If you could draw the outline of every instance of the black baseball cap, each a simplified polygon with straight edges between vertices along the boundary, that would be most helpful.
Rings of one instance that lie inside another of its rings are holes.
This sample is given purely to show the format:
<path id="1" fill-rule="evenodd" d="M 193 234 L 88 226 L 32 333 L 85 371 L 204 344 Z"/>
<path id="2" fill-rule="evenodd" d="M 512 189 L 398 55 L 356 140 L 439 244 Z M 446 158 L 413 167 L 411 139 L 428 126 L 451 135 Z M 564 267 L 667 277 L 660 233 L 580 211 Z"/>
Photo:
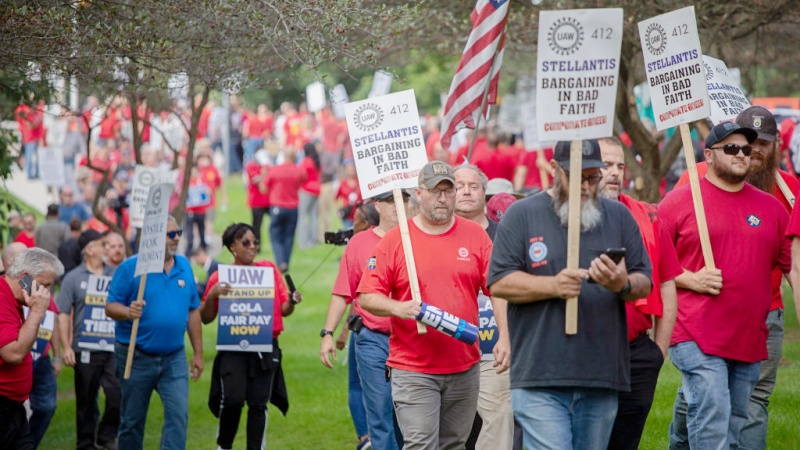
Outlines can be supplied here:
<path id="1" fill-rule="evenodd" d="M 759 106 L 751 106 L 740 113 L 736 119 L 736 123 L 741 126 L 754 129 L 758 135 L 758 139 L 762 139 L 773 143 L 776 139 L 778 134 L 778 127 L 774 115 L 766 108 Z"/>
<path id="2" fill-rule="evenodd" d="M 604 169 L 605 165 L 602 160 L 599 144 L 597 140 L 592 139 L 582 140 L 582 170 L 597 168 Z M 570 155 L 571 141 L 558 141 L 555 147 L 553 159 L 560 163 L 565 170 L 569 171 L 570 161 Z"/>
<path id="3" fill-rule="evenodd" d="M 710 148 L 712 147 L 732 134 L 742 134 L 750 144 L 758 138 L 758 134 L 754 129 L 741 126 L 735 122 L 723 122 L 713 127 L 706 139 L 705 144 L 705 148 Z"/>
<path id="4" fill-rule="evenodd" d="M 81 252 L 89 243 L 90 243 L 105 236 L 104 234 L 97 231 L 93 229 L 87 229 L 81 233 L 78 239 L 78 245 Z"/>

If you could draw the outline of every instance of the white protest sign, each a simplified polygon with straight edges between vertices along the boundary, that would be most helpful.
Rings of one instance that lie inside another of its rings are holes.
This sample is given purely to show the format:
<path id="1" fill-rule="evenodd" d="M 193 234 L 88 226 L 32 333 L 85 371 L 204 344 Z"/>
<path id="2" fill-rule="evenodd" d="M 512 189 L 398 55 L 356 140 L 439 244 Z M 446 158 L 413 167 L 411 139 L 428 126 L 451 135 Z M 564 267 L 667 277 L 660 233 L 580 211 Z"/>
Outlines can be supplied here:
<path id="1" fill-rule="evenodd" d="M 370 92 L 368 95 L 368 98 L 372 98 L 382 96 L 387 94 L 390 92 L 393 79 L 392 75 L 389 73 L 380 70 L 375 72 Z"/>
<path id="2" fill-rule="evenodd" d="M 345 105 L 346 118 L 361 191 L 363 198 L 369 198 L 394 189 L 416 187 L 419 171 L 428 161 L 416 102 L 413 90 L 408 90 Z"/>
<path id="3" fill-rule="evenodd" d="M 643 21 L 638 24 L 646 72 L 657 130 L 662 130 L 709 117 L 710 112 L 709 101 L 698 31 L 695 16 L 694 7 L 690 6 Z"/>
<path id="4" fill-rule="evenodd" d="M 152 273 L 162 272 L 164 267 L 167 225 L 170 195 L 173 188 L 172 184 L 164 183 L 151 186 L 147 200 L 144 223 L 139 238 L 139 251 L 134 276 Z"/>
<path id="5" fill-rule="evenodd" d="M 340 120 L 345 118 L 344 105 L 349 102 L 349 97 L 346 88 L 343 84 L 337 84 L 330 93 L 330 100 L 335 117 Z"/>
<path id="6" fill-rule="evenodd" d="M 536 109 L 539 140 L 575 140 L 607 137 L 613 134 L 614 114 L 617 91 L 619 62 L 623 28 L 623 10 L 618 8 L 581 10 L 541 11 L 539 20 Z"/>
<path id="7" fill-rule="evenodd" d="M 145 207 L 147 200 L 150 187 L 157 184 L 172 182 L 172 172 L 159 168 L 147 167 L 140 165 L 136 165 L 134 171 L 134 177 L 130 194 L 130 202 L 129 213 L 131 226 L 137 228 L 141 228 L 144 222 L 145 214 Z"/>
<path id="8" fill-rule="evenodd" d="M 325 108 L 326 100 L 326 95 L 324 83 L 317 81 L 306 86 L 306 101 L 308 112 L 314 113 Z"/>
<path id="9" fill-rule="evenodd" d="M 39 172 L 42 182 L 47 186 L 62 187 L 65 183 L 65 171 L 63 153 L 63 149 L 59 147 L 42 147 L 38 149 L 38 164 Z"/>
<path id="10" fill-rule="evenodd" d="M 715 125 L 724 122 L 731 122 L 735 120 L 739 113 L 751 105 L 745 94 L 740 87 L 737 79 L 728 69 L 725 63 L 721 60 L 705 55 L 703 56 L 708 93 L 710 101 L 710 118 Z"/>

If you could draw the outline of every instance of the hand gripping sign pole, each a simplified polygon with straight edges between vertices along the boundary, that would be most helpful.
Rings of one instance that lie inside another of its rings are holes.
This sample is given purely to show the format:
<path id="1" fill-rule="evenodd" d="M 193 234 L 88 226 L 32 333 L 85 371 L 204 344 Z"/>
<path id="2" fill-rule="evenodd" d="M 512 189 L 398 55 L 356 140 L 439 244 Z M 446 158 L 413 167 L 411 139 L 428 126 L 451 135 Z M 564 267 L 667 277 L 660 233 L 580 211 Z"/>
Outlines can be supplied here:
<path id="1" fill-rule="evenodd" d="M 394 202 L 398 217 L 404 254 L 409 277 L 409 283 L 413 301 L 422 304 L 421 295 L 410 236 L 409 229 L 405 212 L 405 204 L 403 200 L 401 188 L 393 188 L 393 194 Z M 427 327 L 422 323 L 418 321 L 416 322 L 418 335 L 427 333 Z"/>
<path id="2" fill-rule="evenodd" d="M 136 301 L 143 301 L 147 276 L 148 273 L 163 272 L 166 248 L 166 234 L 168 215 L 169 199 L 173 186 L 167 183 L 150 186 L 145 210 L 144 223 L 141 231 L 139 251 L 134 277 L 141 275 Z M 124 379 L 129 379 L 131 371 L 135 350 L 139 324 L 139 317 L 133 320 L 124 375 Z"/>
<path id="3" fill-rule="evenodd" d="M 580 233 L 580 217 L 582 172 L 582 140 L 575 140 L 571 142 L 570 157 L 569 195 L 568 224 L 567 261 L 567 269 L 577 270 L 579 265 Z M 566 334 L 577 334 L 578 297 L 571 297 L 566 300 L 566 313 L 565 330 Z"/>

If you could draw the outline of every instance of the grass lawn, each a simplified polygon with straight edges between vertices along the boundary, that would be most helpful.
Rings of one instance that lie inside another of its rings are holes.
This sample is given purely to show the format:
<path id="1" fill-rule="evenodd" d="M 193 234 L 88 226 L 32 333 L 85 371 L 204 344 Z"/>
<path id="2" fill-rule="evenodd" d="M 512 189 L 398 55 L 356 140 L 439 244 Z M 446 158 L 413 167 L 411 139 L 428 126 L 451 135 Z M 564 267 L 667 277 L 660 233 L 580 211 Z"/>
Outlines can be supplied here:
<path id="1" fill-rule="evenodd" d="M 287 381 L 291 406 L 287 416 L 283 417 L 275 407 L 270 409 L 266 447 L 273 449 L 351 449 L 355 447 L 356 439 L 347 404 L 347 368 L 338 362 L 333 370 L 325 368 L 319 361 L 319 331 L 323 326 L 332 287 L 343 248 L 319 245 L 306 251 L 296 249 L 293 254 L 291 270 L 295 282 L 304 295 L 304 301 L 285 322 L 285 330 L 279 339 L 284 355 L 283 366 Z M 800 328 L 795 317 L 793 305 L 790 300 L 787 304 L 786 329 L 782 362 L 770 410 L 770 425 L 768 447 L 772 449 L 800 449 L 800 439 L 796 434 L 800 402 Z M 216 323 L 204 326 L 204 356 L 206 368 L 199 382 L 190 382 L 188 449 L 214 449 L 217 423 L 207 407 L 211 367 L 215 353 Z M 680 383 L 680 375 L 669 361 L 662 370 L 653 408 L 649 416 L 641 445 L 641 449 L 665 449 L 668 445 L 668 429 L 675 392 Z M 75 404 L 72 369 L 66 367 L 58 379 L 58 409 L 40 448 L 57 450 L 75 447 Z M 232 221 L 250 222 L 250 213 L 244 202 L 244 189 L 239 178 L 231 178 L 227 185 L 230 201 L 227 213 L 217 215 L 215 229 L 217 236 Z M 144 449 L 157 449 L 160 440 L 163 412 L 158 396 L 154 394 L 149 412 Z M 246 407 L 235 444 L 237 450 L 245 447 Z M 272 258 L 265 228 L 262 256 Z M 231 262 L 226 250 L 222 250 L 221 261 Z M 340 352 L 339 362 L 346 356 Z"/>

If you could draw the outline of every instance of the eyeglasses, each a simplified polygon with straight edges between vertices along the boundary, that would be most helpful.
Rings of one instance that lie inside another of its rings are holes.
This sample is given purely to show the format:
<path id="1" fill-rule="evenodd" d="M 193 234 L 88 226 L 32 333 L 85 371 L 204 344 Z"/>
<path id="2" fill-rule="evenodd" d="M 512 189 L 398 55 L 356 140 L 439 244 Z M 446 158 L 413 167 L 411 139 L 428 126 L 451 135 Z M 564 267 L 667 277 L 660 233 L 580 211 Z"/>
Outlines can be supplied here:
<path id="1" fill-rule="evenodd" d="M 250 247 L 252 243 L 252 245 L 256 248 L 260 246 L 260 240 L 256 239 L 252 241 L 249 239 L 243 239 L 240 244 L 244 247 Z"/>
<path id="2" fill-rule="evenodd" d="M 175 239 L 181 236 L 182 236 L 183 230 L 181 229 L 177 229 L 179 230 L 171 231 L 167 232 L 166 234 L 169 238 L 174 240 Z"/>
<path id="3" fill-rule="evenodd" d="M 581 184 L 588 182 L 590 186 L 596 185 L 601 181 L 603 177 L 603 173 L 596 173 L 589 176 L 581 176 Z M 569 179 L 570 172 L 562 167 L 562 169 Z"/>
<path id="4" fill-rule="evenodd" d="M 437 198 L 443 193 L 444 193 L 446 197 L 454 197 L 457 192 L 455 188 L 441 189 L 438 188 L 430 189 L 420 186 L 419 188 L 423 190 L 427 190 L 430 194 Z"/>
<path id="5" fill-rule="evenodd" d="M 709 147 L 710 149 L 715 150 L 721 149 L 727 155 L 734 156 L 738 154 L 740 149 L 746 158 L 752 154 L 753 149 L 751 145 L 747 145 L 741 146 L 737 144 L 726 144 L 720 147 Z"/>

